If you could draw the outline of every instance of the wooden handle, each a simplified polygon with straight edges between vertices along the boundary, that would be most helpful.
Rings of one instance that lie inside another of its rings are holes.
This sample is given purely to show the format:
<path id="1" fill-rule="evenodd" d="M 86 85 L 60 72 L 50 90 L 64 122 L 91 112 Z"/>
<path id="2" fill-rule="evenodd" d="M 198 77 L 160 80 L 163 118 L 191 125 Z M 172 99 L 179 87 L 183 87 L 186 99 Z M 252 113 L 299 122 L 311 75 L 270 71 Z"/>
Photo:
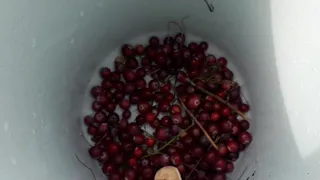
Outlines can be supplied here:
<path id="1" fill-rule="evenodd" d="M 177 168 L 172 166 L 166 166 L 158 170 L 155 176 L 154 180 L 182 180 L 181 177 L 181 176 Z"/>

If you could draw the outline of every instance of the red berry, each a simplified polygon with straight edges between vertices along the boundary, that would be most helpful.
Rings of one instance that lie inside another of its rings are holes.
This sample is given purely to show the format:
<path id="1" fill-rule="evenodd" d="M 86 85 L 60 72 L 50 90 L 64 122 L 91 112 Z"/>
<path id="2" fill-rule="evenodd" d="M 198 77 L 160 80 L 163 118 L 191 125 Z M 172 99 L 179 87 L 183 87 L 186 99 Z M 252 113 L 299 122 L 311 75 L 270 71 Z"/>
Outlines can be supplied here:
<path id="1" fill-rule="evenodd" d="M 241 120 L 240 122 L 240 126 L 242 130 L 248 130 L 250 126 L 250 125 L 249 121 L 245 120 Z"/>
<path id="2" fill-rule="evenodd" d="M 121 146 L 117 143 L 113 142 L 109 142 L 107 145 L 107 147 L 108 153 L 112 154 L 116 154 L 119 153 L 120 147 Z"/>
<path id="3" fill-rule="evenodd" d="M 213 121 L 219 121 L 220 117 L 220 114 L 216 112 L 214 112 L 211 114 L 211 118 L 209 118 Z"/>
<path id="4" fill-rule="evenodd" d="M 222 159 L 217 160 L 215 164 L 215 167 L 216 171 L 222 172 L 226 170 L 227 166 L 227 163 L 224 159 L 220 158 Z"/>
<path id="5" fill-rule="evenodd" d="M 134 155 L 137 159 L 138 158 L 142 157 L 143 153 L 143 149 L 140 147 L 136 147 L 134 150 Z"/>
<path id="6" fill-rule="evenodd" d="M 139 145 L 144 143 L 145 141 L 145 136 L 142 134 L 138 134 L 134 136 L 133 139 L 134 142 Z"/>
<path id="7" fill-rule="evenodd" d="M 171 88 L 171 84 L 169 83 L 167 83 L 163 85 L 160 89 L 161 92 L 166 93 L 170 92 Z"/>
<path id="8" fill-rule="evenodd" d="M 231 162 L 227 162 L 227 165 L 226 172 L 230 173 L 231 172 L 234 170 L 234 164 Z"/>
<path id="9" fill-rule="evenodd" d="M 139 55 L 143 55 L 145 50 L 144 46 L 142 45 L 137 45 L 135 49 L 136 49 L 136 53 Z"/>
<path id="10" fill-rule="evenodd" d="M 245 131 L 243 132 L 241 132 L 238 136 L 238 140 L 241 144 L 246 145 L 250 144 L 252 140 L 252 136 L 249 132 Z"/>
<path id="11" fill-rule="evenodd" d="M 228 107 L 224 107 L 221 112 L 222 116 L 228 117 L 227 116 L 231 115 L 231 109 Z"/>
<path id="12" fill-rule="evenodd" d="M 171 163 L 176 166 L 181 164 L 182 162 L 182 158 L 179 153 L 175 152 L 177 153 L 173 153 L 170 157 Z"/>
<path id="13" fill-rule="evenodd" d="M 171 108 L 171 114 L 181 114 L 181 107 L 178 105 L 172 105 Z"/>
<path id="14" fill-rule="evenodd" d="M 239 151 L 239 147 L 240 149 L 239 144 L 239 143 L 233 140 L 231 140 L 227 142 L 227 147 L 229 151 L 229 152 L 234 153 L 240 152 Z"/>
<path id="15" fill-rule="evenodd" d="M 169 139 L 170 136 L 168 130 L 165 128 L 160 128 L 156 129 L 155 133 L 155 137 L 161 141 L 165 141 Z"/>
<path id="16" fill-rule="evenodd" d="M 139 113 L 144 114 L 148 112 L 149 112 L 151 107 L 149 103 L 145 101 L 141 102 L 139 102 L 138 105 L 138 109 Z"/>
<path id="17" fill-rule="evenodd" d="M 187 105 L 188 108 L 194 110 L 192 109 L 197 109 L 200 105 L 200 97 L 198 95 L 194 94 L 192 95 L 188 98 Z"/>
<path id="18" fill-rule="evenodd" d="M 98 146 L 94 146 L 90 148 L 89 151 L 90 156 L 95 159 L 101 156 L 102 155 L 102 151 L 101 148 L 97 147 Z"/>
<path id="19" fill-rule="evenodd" d="M 133 47 L 129 45 L 126 44 L 122 46 L 122 54 L 127 57 L 131 57 L 135 55 L 135 52 Z"/>
<path id="20" fill-rule="evenodd" d="M 147 138 L 146 141 L 146 145 L 151 148 L 152 147 L 155 145 L 156 141 L 155 140 L 151 138 Z"/>
<path id="21" fill-rule="evenodd" d="M 128 161 L 128 165 L 131 167 L 137 166 L 138 164 L 137 160 L 134 158 L 130 158 Z"/>
<path id="22" fill-rule="evenodd" d="M 238 107 L 241 112 L 248 112 L 250 108 L 248 104 L 242 104 Z"/>

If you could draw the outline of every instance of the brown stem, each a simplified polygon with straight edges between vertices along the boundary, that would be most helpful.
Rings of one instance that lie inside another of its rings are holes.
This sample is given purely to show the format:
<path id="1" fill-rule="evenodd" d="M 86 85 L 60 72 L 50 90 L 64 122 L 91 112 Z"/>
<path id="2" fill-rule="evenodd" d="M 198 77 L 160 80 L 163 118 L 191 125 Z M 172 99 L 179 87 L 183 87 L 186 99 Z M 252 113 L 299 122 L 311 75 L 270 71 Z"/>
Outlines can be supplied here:
<path id="1" fill-rule="evenodd" d="M 206 131 L 202 125 L 201 124 L 190 111 L 190 110 L 187 109 L 187 108 L 181 99 L 179 99 L 183 107 L 187 112 L 189 115 L 197 125 L 202 131 L 210 142 L 213 147 L 217 150 L 219 149 L 218 147 L 207 132 Z"/>
<path id="2" fill-rule="evenodd" d="M 77 155 L 75 153 L 75 156 L 80 163 L 84 166 L 91 171 L 92 175 L 94 178 L 96 180 L 96 178 L 92 169 L 85 164 L 85 163 L 81 161 Z"/>
<path id="3" fill-rule="evenodd" d="M 194 168 L 191 166 L 186 164 L 182 164 L 184 165 L 191 169 L 195 169 L 193 170 L 198 173 L 201 172 L 195 168 Z M 206 178 L 205 176 L 204 178 L 208 180 L 207 176 Z"/>
<path id="4" fill-rule="evenodd" d="M 205 156 L 201 157 L 193 167 L 189 174 L 188 175 L 186 179 L 187 180 L 188 180 L 191 175 L 193 172 L 194 171 L 195 171 L 197 167 L 204 157 Z M 208 149 L 207 147 L 207 152 L 211 147 L 211 145 Z"/>
<path id="5" fill-rule="evenodd" d="M 187 80 L 190 84 L 198 89 L 204 93 L 213 97 L 219 101 L 220 102 L 226 105 L 242 117 L 243 119 L 248 120 L 248 119 L 245 114 L 240 111 L 236 108 L 235 108 L 229 103 L 224 100 L 220 97 L 206 90 L 201 87 L 197 86 L 192 80 L 188 79 Z"/>
<path id="6" fill-rule="evenodd" d="M 143 156 L 141 159 L 142 159 L 158 154 L 168 146 L 177 140 L 178 140 L 181 135 L 187 131 L 192 127 L 194 126 L 194 121 L 192 121 L 192 124 L 185 129 L 181 130 L 178 135 L 177 135 L 173 138 L 160 148 L 155 153 Z M 186 107 L 183 105 L 182 105 L 182 106 Z"/>

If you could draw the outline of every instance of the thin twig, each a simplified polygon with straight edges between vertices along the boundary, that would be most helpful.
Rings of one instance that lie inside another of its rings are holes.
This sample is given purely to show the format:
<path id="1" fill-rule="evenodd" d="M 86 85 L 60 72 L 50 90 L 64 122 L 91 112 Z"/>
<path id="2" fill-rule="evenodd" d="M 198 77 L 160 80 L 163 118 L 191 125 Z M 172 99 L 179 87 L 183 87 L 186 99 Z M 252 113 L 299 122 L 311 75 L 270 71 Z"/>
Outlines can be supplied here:
<path id="1" fill-rule="evenodd" d="M 187 180 L 188 180 L 191 175 L 192 175 L 193 171 L 195 171 L 197 167 L 204 157 L 205 156 L 201 157 L 193 167 L 192 169 L 188 175 L 186 179 Z M 207 152 L 211 147 L 211 145 L 208 149 L 207 147 Z"/>
<path id="2" fill-rule="evenodd" d="M 173 138 L 160 148 L 155 153 L 143 156 L 141 159 L 143 159 L 157 154 L 161 153 L 162 149 L 163 150 L 174 142 L 178 140 L 181 135 L 187 131 L 192 127 L 194 126 L 194 121 L 192 121 L 191 125 L 186 128 L 187 129 L 182 129 L 179 133 L 178 135 L 177 135 Z"/>
<path id="3" fill-rule="evenodd" d="M 192 80 L 188 79 L 187 80 L 190 84 L 198 89 L 204 93 L 213 97 L 222 103 L 226 105 L 242 117 L 243 119 L 248 120 L 248 119 L 245 114 L 240 111 L 236 108 L 235 108 L 229 103 L 224 100 L 220 97 L 206 90 L 201 87 L 197 86 Z"/>
<path id="4" fill-rule="evenodd" d="M 184 165 L 191 169 L 194 168 L 190 166 L 191 165 L 183 164 Z M 198 173 L 200 173 L 200 171 L 195 168 L 194 169 L 194 171 Z M 205 176 L 204 178 L 208 180 L 207 176 L 206 178 Z"/>
<path id="5" fill-rule="evenodd" d="M 177 22 L 173 21 L 169 21 L 168 23 L 168 27 L 167 31 L 168 37 L 170 34 L 170 24 L 173 24 L 179 27 L 181 33 L 182 31 L 183 33 L 183 29 Z"/>
<path id="6" fill-rule="evenodd" d="M 85 163 L 81 161 L 77 155 L 75 153 L 75 156 L 80 163 L 84 166 L 91 171 L 92 175 L 94 178 L 96 180 L 96 178 L 92 169 L 85 164 Z"/>
<path id="7" fill-rule="evenodd" d="M 206 131 L 202 125 L 201 124 L 190 111 L 185 105 L 181 99 L 179 99 L 183 107 L 187 112 L 189 115 L 197 125 L 202 131 L 210 142 L 213 147 L 217 150 L 219 149 L 218 147 L 207 132 Z"/>

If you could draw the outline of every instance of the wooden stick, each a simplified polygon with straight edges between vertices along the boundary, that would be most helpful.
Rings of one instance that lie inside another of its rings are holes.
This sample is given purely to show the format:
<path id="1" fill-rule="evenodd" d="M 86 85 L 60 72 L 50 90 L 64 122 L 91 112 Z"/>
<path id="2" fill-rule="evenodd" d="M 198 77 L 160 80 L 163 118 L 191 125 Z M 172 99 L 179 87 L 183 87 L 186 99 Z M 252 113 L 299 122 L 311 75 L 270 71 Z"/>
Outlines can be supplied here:
<path id="1" fill-rule="evenodd" d="M 201 87 L 197 86 L 193 81 L 187 78 L 187 80 L 190 84 L 198 89 L 204 93 L 213 97 L 219 101 L 220 102 L 226 105 L 242 117 L 243 119 L 248 120 L 248 119 L 245 114 L 240 111 L 236 108 L 235 108 L 229 103 L 224 100 L 220 97 L 206 90 Z"/>
<path id="2" fill-rule="evenodd" d="M 179 99 L 181 103 L 183 108 L 186 110 L 189 115 L 197 125 L 202 131 L 210 142 L 213 147 L 217 150 L 219 150 L 218 146 L 215 143 L 210 136 L 206 131 L 202 125 L 201 124 L 190 111 L 188 108 L 187 110 L 187 108 L 181 99 Z"/>

